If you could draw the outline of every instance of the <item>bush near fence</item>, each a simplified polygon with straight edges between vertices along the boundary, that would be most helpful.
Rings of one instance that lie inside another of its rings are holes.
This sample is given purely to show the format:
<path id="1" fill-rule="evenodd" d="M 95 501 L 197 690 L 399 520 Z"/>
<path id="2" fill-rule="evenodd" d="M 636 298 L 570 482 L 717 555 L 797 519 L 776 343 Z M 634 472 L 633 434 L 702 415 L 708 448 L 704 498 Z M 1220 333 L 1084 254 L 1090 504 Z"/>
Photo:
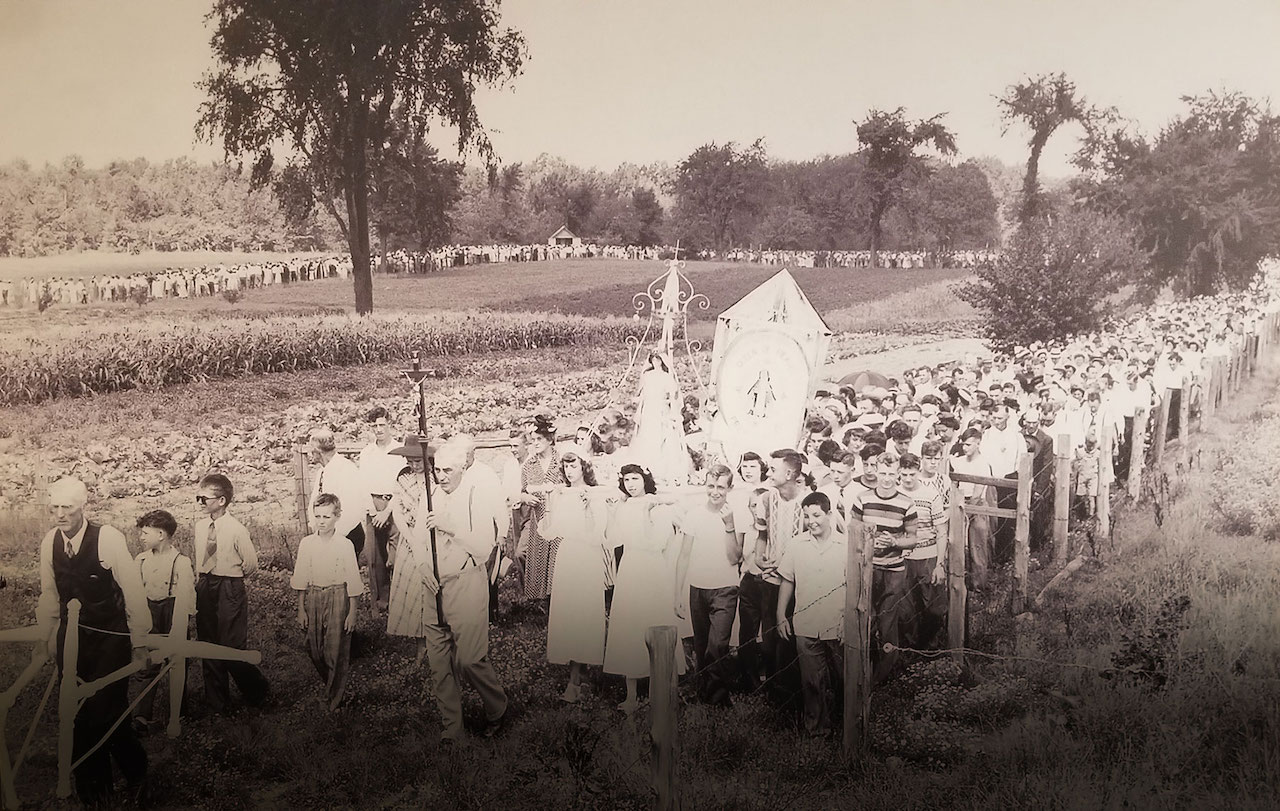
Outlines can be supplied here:
<path id="1" fill-rule="evenodd" d="M 639 333 L 640 325 L 624 319 L 517 313 L 442 312 L 424 316 L 383 315 L 228 319 L 172 325 L 149 324 L 108 330 L 81 329 L 47 337 L 31 337 L 0 351 L 0 405 L 30 404 L 61 397 L 75 397 L 139 388 L 149 388 L 221 378 L 403 360 L 418 351 L 426 358 L 551 347 L 602 344 L 620 345 L 628 336 Z"/>

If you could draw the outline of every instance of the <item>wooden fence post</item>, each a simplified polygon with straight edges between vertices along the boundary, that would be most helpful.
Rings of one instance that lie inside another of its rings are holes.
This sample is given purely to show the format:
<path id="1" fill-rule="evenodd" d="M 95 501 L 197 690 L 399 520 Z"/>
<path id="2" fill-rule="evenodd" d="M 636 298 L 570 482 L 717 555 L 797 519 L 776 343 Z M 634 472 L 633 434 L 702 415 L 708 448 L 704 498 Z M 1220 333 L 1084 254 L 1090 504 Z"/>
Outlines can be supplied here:
<path id="1" fill-rule="evenodd" d="M 645 640 L 650 659 L 650 700 L 652 712 L 651 740 L 653 782 L 657 797 L 655 808 L 661 811 L 673 811 L 680 808 L 678 780 L 678 757 L 677 686 L 675 656 L 679 642 L 675 626 L 652 626 L 646 630 Z"/>
<path id="2" fill-rule="evenodd" d="M 1098 490 L 1095 513 L 1097 517 L 1098 532 L 1099 538 L 1107 538 L 1110 534 L 1110 489 L 1114 474 L 1113 454 L 1115 443 L 1115 430 L 1110 420 L 1105 420 L 1102 427 L 1099 457 Z"/>
<path id="3" fill-rule="evenodd" d="M 1143 465 L 1145 460 L 1145 455 L 1144 451 L 1150 412 L 1149 407 L 1144 406 L 1137 409 L 1134 416 L 1133 429 L 1129 451 L 1130 457 L 1127 485 L 1130 498 L 1136 501 L 1140 498 Z"/>
<path id="4" fill-rule="evenodd" d="M 1200 430 L 1205 430 L 1205 421 L 1213 416 L 1216 403 L 1216 390 L 1217 376 L 1216 363 L 1211 361 L 1208 368 L 1203 391 L 1200 421 Z"/>
<path id="5" fill-rule="evenodd" d="M 68 798 L 71 794 L 71 768 L 73 761 L 73 734 L 75 718 L 79 708 L 78 647 L 81 604 L 77 598 L 68 601 L 63 648 L 63 663 L 59 697 L 58 773 L 56 793 L 59 798 Z"/>
<path id="6" fill-rule="evenodd" d="M 867 748 L 870 701 L 873 673 L 871 665 L 871 632 L 874 537 L 860 521 L 851 525 L 863 528 L 860 537 L 854 538 L 854 532 L 849 532 L 846 554 L 846 585 L 844 619 L 844 664 L 845 668 L 842 748 L 846 762 L 852 763 L 863 755 Z"/>
<path id="7" fill-rule="evenodd" d="M 1064 566 L 1068 559 L 1068 536 L 1071 499 L 1071 486 L 1072 442 L 1070 434 L 1059 434 L 1057 438 L 1055 457 L 1053 504 L 1054 509 L 1053 530 L 1053 562 L 1059 567 Z"/>
<path id="8" fill-rule="evenodd" d="M 1179 458 L 1185 468 L 1190 462 L 1189 424 L 1189 405 L 1191 390 L 1190 385 L 1184 384 L 1181 390 L 1178 418 L 1179 434 Z"/>
<path id="9" fill-rule="evenodd" d="M 1030 507 L 1033 473 L 1033 457 L 1028 451 L 1019 456 L 1017 475 L 1017 487 L 1014 560 L 1014 591 L 1012 603 L 1012 610 L 1015 615 L 1020 614 L 1027 610 L 1030 519 Z"/>
<path id="10" fill-rule="evenodd" d="M 306 485 L 306 477 L 308 464 L 307 457 L 308 452 L 305 445 L 294 445 L 295 459 L 294 481 L 296 518 L 302 533 L 306 534 L 308 530 L 307 511 L 307 503 L 308 495 Z"/>
<path id="11" fill-rule="evenodd" d="M 187 658 L 176 650 L 171 655 L 169 705 L 170 715 L 167 730 L 168 737 L 175 738 L 179 737 L 181 726 L 180 719 L 182 702 L 186 678 Z M 174 639 L 187 640 L 191 606 L 187 606 L 183 611 L 175 613 L 169 636 Z"/>
<path id="12" fill-rule="evenodd" d="M 1170 405 L 1169 399 L 1172 389 L 1166 388 L 1161 394 L 1161 401 L 1156 414 L 1156 423 L 1153 428 L 1152 451 L 1152 466 L 1158 466 L 1162 463 L 1167 439 L 1167 434 Z"/>
<path id="13" fill-rule="evenodd" d="M 954 650 L 953 658 L 962 668 L 964 664 L 963 648 L 966 644 L 966 632 L 967 590 L 965 579 L 966 573 L 966 553 L 968 529 L 965 518 L 964 500 L 956 483 L 952 482 L 952 499 L 948 530 L 949 534 L 947 570 L 949 603 L 948 614 L 948 647 Z"/>

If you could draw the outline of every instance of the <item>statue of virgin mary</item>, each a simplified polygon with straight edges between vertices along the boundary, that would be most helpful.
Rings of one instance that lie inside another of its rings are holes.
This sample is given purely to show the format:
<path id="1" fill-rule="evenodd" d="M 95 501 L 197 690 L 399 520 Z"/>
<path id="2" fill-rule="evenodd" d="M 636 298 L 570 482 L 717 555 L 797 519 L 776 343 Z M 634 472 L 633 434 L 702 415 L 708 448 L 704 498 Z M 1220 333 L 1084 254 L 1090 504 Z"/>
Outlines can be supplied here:
<path id="1" fill-rule="evenodd" d="M 648 468 L 656 480 L 671 485 L 687 484 L 692 463 L 685 444 L 682 426 L 682 402 L 677 382 L 666 356 L 652 351 L 649 356 L 648 367 L 641 376 L 638 407 L 636 413 L 636 432 L 630 446 L 631 456 L 641 465 Z"/>

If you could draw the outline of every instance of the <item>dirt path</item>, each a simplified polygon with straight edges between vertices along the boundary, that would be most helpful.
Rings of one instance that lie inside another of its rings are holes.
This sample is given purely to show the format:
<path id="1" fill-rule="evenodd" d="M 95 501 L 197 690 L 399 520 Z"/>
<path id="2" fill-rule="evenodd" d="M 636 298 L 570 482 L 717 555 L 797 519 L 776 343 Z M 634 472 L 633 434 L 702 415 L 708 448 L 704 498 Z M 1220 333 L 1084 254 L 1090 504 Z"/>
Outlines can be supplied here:
<path id="1" fill-rule="evenodd" d="M 824 379 L 838 380 L 845 375 L 866 369 L 876 371 L 891 377 L 899 377 L 904 369 L 925 364 L 936 365 L 945 361 L 961 359 L 967 355 L 979 355 L 989 351 L 984 341 L 976 338 L 957 338 L 917 344 L 886 351 L 847 358 L 828 364 L 824 371 Z"/>

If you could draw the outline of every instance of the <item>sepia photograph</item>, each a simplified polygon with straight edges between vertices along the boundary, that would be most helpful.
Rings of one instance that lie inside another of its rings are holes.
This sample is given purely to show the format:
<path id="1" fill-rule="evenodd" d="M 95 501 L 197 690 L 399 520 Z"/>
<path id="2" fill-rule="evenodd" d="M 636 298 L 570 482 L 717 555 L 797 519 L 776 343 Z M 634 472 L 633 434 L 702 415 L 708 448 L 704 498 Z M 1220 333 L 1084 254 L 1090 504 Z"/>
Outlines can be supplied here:
<path id="1" fill-rule="evenodd" d="M 791 3 L 737 0 L 0 0 L 0 809 L 653 809 L 657 810 L 1280 809 L 1280 111 L 1280 4 L 1272 0 L 826 0 Z"/>

